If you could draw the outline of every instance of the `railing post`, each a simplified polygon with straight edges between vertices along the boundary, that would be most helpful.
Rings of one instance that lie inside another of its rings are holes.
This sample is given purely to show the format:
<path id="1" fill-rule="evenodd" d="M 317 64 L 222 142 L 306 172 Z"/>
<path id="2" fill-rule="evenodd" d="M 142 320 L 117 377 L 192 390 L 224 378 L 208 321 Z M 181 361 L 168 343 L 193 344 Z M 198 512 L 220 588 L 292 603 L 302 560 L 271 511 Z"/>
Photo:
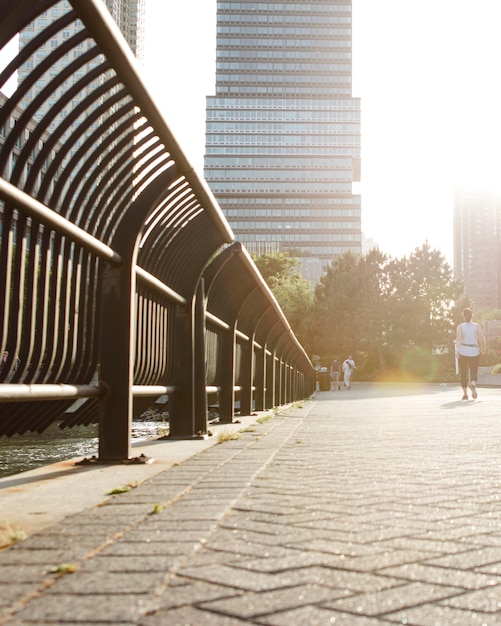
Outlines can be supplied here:
<path id="1" fill-rule="evenodd" d="M 118 268 L 107 266 L 103 272 L 101 286 L 100 382 L 106 387 L 108 393 L 100 408 L 99 435 L 99 460 L 105 462 L 125 460 L 130 457 L 130 435 L 133 412 L 133 399 L 132 392 L 135 351 L 135 324 L 136 265 L 138 248 L 145 217 L 165 190 L 170 179 L 170 174 L 165 174 L 158 178 L 137 197 L 116 231 L 112 247 L 122 257 L 122 265 Z"/>
<path id="2" fill-rule="evenodd" d="M 193 312 L 193 299 L 190 299 L 187 308 L 176 307 L 176 312 L 174 322 L 174 343 L 172 353 L 174 359 L 173 370 L 173 381 L 176 391 L 173 397 L 169 397 L 169 436 L 174 437 L 192 437 L 195 431 L 193 399 L 193 326 L 192 320 Z"/>
<path id="3" fill-rule="evenodd" d="M 190 301 L 187 308 L 182 309 L 178 307 L 175 322 L 175 333 L 173 354 L 175 355 L 174 373 L 175 395 L 169 399 L 169 420 L 171 437 L 187 438 L 207 434 L 207 419 L 208 415 L 206 385 L 205 350 L 205 304 L 204 283 L 202 278 L 198 284 L 196 293 Z"/>
<path id="4" fill-rule="evenodd" d="M 277 406 L 276 401 L 276 381 L 277 377 L 276 366 L 276 353 L 274 349 L 267 357 L 266 380 L 266 403 L 265 408 L 269 409 L 275 406 Z"/>
<path id="5" fill-rule="evenodd" d="M 253 378 L 255 357 L 254 356 L 254 333 L 252 333 L 248 340 L 242 346 L 241 370 L 240 374 L 241 380 L 240 407 L 240 415 L 250 415 L 253 409 L 252 405 L 253 397 Z"/>
<path id="6" fill-rule="evenodd" d="M 125 267 L 118 269 L 107 266 L 103 273 L 103 285 L 101 319 L 101 355 L 100 378 L 104 383 L 108 391 L 107 397 L 102 404 L 99 425 L 99 460 L 107 462 L 126 460 L 130 455 L 130 438 L 133 400 L 132 395 L 134 352 L 133 328 L 135 328 L 133 298 L 135 291 L 135 274 L 133 267 L 135 259 L 128 258 Z"/>
<path id="7" fill-rule="evenodd" d="M 208 406 L 206 386 L 207 386 L 206 361 L 206 311 L 205 288 L 204 278 L 202 276 L 198 284 L 194 314 L 194 409 L 195 433 L 207 434 L 208 428 Z"/>
<path id="8" fill-rule="evenodd" d="M 235 357 L 236 347 L 235 328 L 232 324 L 229 329 L 224 332 L 222 341 L 221 352 L 221 386 L 219 398 L 219 417 L 220 421 L 229 423 L 233 422 L 234 416 L 234 400 L 235 370 Z"/>
<path id="9" fill-rule="evenodd" d="M 255 400 L 254 407 L 256 411 L 260 411 L 264 410 L 265 406 L 266 375 L 266 350 L 261 346 L 259 355 L 256 355 L 255 360 L 256 371 L 255 372 Z"/>

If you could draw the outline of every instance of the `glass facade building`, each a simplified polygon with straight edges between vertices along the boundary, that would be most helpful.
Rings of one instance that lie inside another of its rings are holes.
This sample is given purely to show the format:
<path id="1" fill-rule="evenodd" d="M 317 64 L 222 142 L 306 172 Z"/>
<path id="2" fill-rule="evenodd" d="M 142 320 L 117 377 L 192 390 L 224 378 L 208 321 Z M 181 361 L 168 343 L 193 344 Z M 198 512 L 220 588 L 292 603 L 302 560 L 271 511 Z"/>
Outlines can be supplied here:
<path id="1" fill-rule="evenodd" d="M 106 5 L 139 62 L 144 59 L 145 13 L 145 0 L 106 0 Z M 82 28 L 82 24 L 78 20 L 74 22 L 69 22 L 66 28 L 58 31 L 49 42 L 43 44 L 36 52 L 36 58 L 30 57 L 18 71 L 18 84 L 22 83 L 32 70 L 35 63 L 41 63 L 56 48 L 62 43 L 71 41 Z M 40 13 L 20 34 L 19 45 L 21 50 L 28 45 L 39 33 L 43 31 L 56 21 L 72 10 L 72 6 L 68 0 L 62 0 L 56 5 Z M 75 59 L 85 54 L 90 48 L 92 44 L 91 40 L 86 39 L 77 43 L 69 50 L 65 58 L 54 63 L 51 68 L 52 74 L 64 71 L 67 66 Z M 31 90 L 27 92 L 20 104 L 22 109 L 26 109 L 51 79 L 52 75 L 48 74 L 34 84 Z M 89 87 L 83 89 L 68 105 L 69 109 L 53 120 L 51 128 L 55 129 L 75 104 L 97 87 L 94 81 Z M 83 66 L 62 88 L 67 90 L 86 73 L 98 66 L 100 62 L 99 58 L 94 58 Z M 38 122 L 51 109 L 52 103 L 50 99 L 42 104 L 35 114 L 35 118 Z"/>
<path id="2" fill-rule="evenodd" d="M 254 254 L 275 251 L 286 251 L 307 261 L 317 260 L 324 265 L 346 250 L 361 253 L 361 198 L 353 192 L 353 182 L 359 180 L 361 122 L 360 99 L 352 97 L 352 0 L 323 0 L 262 2 L 238 1 L 217 1 L 216 94 L 207 98 L 206 129 L 205 177 L 239 240 Z"/>
<path id="3" fill-rule="evenodd" d="M 477 189 L 456 188 L 454 198 L 454 274 L 464 282 L 465 291 L 472 300 L 475 309 L 501 309 L 501 193 Z"/>
<path id="4" fill-rule="evenodd" d="M 23 83 L 33 70 L 62 45 L 68 44 L 68 49 L 64 56 L 53 61 L 48 71 L 32 84 L 18 104 L 22 110 L 26 110 L 36 100 L 38 105 L 32 115 L 36 123 L 47 117 L 47 131 L 52 134 L 87 96 L 97 90 L 104 79 L 100 74 L 87 83 L 84 77 L 101 66 L 102 58 L 98 55 L 92 55 L 86 61 L 85 56 L 93 48 L 93 41 L 82 35 L 83 25 L 80 20 L 64 19 L 74 9 L 68 0 L 62 0 L 55 5 L 43 11 L 20 33 L 19 42 L 20 50 L 28 46 L 40 33 L 49 28 L 55 23 L 64 24 L 55 30 L 50 40 L 41 43 L 18 70 L 18 84 Z M 106 0 L 105 4 L 139 62 L 144 59 L 145 12 L 146 0 Z M 101 125 L 102 119 L 96 119 L 77 141 L 73 141 L 67 159 L 74 157 L 85 143 Z M 68 78 L 48 99 L 38 98 L 55 77 L 63 72 L 68 72 Z M 60 100 L 78 85 L 82 85 L 72 96 L 67 98 L 66 106 L 54 115 L 52 113 L 55 102 Z M 77 117 L 71 124 L 73 129 L 82 123 L 82 117 Z M 70 129 L 62 135 L 62 142 L 72 133 Z M 68 68 L 78 64 L 77 68 L 70 72 Z M 84 115 L 89 114 L 86 108 Z M 84 60 L 79 64 L 80 58 Z M 96 101 L 95 108 L 99 106 Z"/>

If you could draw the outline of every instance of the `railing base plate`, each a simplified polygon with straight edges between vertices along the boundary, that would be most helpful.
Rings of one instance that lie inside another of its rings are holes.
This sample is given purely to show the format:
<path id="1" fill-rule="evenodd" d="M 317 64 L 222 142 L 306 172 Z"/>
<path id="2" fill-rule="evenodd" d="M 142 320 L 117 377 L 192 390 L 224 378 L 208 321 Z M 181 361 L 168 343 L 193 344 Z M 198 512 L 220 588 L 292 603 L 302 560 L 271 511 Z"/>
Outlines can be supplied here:
<path id="1" fill-rule="evenodd" d="M 89 458 L 86 457 L 79 461 L 75 462 L 75 466 L 100 465 L 104 465 L 123 464 L 127 465 L 142 464 L 149 464 L 154 462 L 154 459 L 143 454 L 142 454 L 137 457 L 131 457 L 127 459 L 119 460 L 111 460 L 109 461 L 103 460 L 98 457 L 94 455 Z"/>

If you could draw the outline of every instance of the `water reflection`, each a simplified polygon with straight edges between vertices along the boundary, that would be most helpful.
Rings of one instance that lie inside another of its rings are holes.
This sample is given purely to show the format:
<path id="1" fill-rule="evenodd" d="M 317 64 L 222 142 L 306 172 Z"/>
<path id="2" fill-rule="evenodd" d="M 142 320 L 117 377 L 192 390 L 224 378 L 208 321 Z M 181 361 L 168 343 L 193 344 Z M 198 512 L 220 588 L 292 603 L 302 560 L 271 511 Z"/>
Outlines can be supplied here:
<path id="1" fill-rule="evenodd" d="M 33 433 L 28 433 L 7 438 L 0 438 L 0 478 L 76 457 L 86 457 L 98 454 L 98 425 L 82 426 L 62 430 L 58 428 L 57 424 L 53 424 L 41 434 Z M 165 423 L 157 421 L 139 421 L 132 424 L 131 434 L 134 440 L 147 439 L 156 436 L 161 428 L 165 428 Z"/>

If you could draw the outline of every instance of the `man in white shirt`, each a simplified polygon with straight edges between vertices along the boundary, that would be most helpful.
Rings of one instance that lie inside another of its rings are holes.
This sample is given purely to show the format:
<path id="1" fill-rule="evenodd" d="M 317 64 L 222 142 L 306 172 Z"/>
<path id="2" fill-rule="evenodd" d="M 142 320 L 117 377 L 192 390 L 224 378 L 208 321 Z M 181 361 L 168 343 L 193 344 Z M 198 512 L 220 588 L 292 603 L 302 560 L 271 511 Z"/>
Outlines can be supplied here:
<path id="1" fill-rule="evenodd" d="M 344 386 L 348 391 L 351 387 L 351 381 L 353 369 L 355 368 L 355 363 L 351 355 L 343 362 L 342 366 L 344 378 Z"/>

